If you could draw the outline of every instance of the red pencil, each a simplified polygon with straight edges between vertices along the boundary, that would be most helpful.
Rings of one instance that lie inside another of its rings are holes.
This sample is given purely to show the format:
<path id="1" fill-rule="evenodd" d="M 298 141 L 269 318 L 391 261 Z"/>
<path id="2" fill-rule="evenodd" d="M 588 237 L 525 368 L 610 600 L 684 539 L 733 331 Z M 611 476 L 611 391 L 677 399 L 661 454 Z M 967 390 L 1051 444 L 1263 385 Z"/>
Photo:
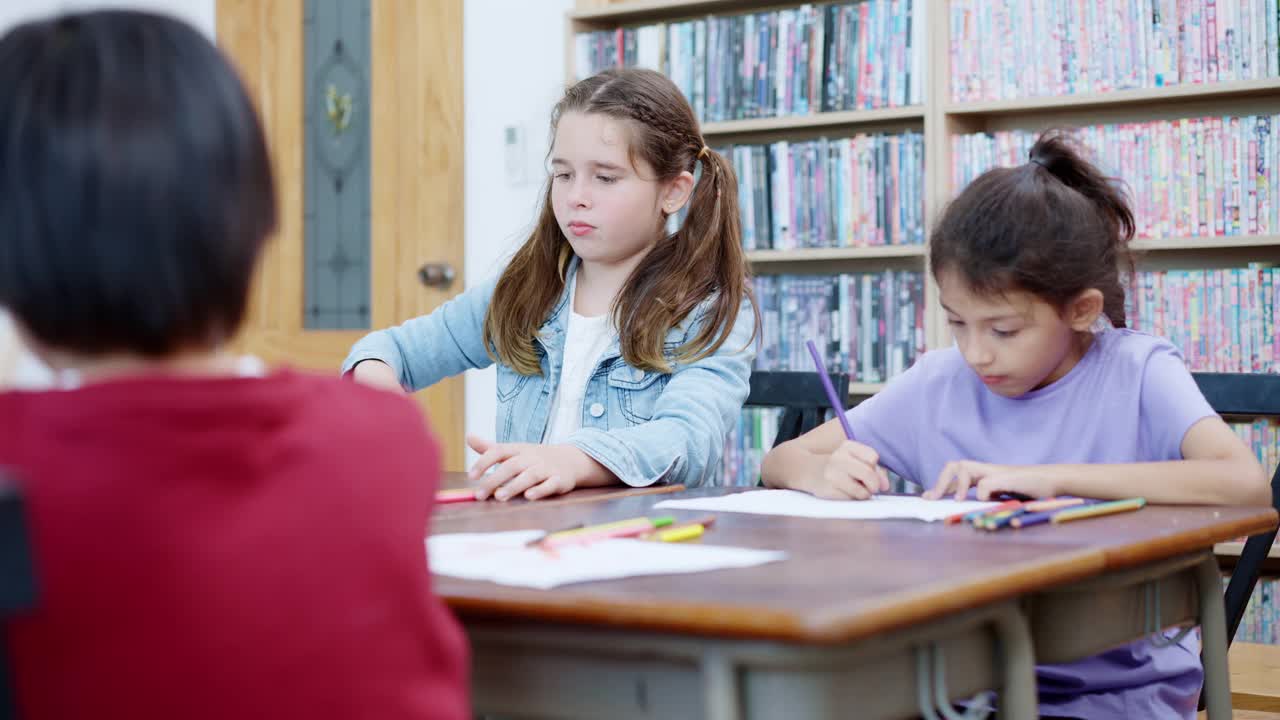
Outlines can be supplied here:
<path id="1" fill-rule="evenodd" d="M 468 502 L 472 502 L 476 501 L 475 490 L 463 488 L 465 489 L 456 489 L 442 490 L 438 491 L 435 498 L 436 504 L 447 504 Z"/>
<path id="2" fill-rule="evenodd" d="M 1015 509 L 1022 505 L 1024 501 L 1012 500 L 981 510 L 961 513 L 946 517 L 944 521 L 947 525 L 957 524 L 963 521 L 992 513 L 999 512 L 1004 510 Z"/>

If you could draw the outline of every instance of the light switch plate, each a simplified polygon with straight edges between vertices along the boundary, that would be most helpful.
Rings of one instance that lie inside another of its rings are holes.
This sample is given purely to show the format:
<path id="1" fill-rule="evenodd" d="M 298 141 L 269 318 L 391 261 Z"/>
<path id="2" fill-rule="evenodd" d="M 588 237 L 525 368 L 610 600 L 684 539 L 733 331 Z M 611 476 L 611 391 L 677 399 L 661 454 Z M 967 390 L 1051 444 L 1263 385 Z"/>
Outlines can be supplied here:
<path id="1" fill-rule="evenodd" d="M 524 185 L 527 181 L 527 169 L 525 135 L 523 128 L 519 126 L 505 126 L 504 131 L 504 156 L 506 184 L 512 187 Z"/>

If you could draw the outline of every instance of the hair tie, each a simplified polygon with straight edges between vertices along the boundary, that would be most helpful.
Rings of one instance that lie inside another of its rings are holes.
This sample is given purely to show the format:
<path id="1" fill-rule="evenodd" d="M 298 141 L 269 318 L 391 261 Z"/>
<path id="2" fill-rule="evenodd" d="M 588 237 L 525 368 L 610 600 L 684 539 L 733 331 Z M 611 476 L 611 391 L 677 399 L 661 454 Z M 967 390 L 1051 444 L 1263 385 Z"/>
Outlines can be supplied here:
<path id="1" fill-rule="evenodd" d="M 1044 161 L 1037 157 L 1031 157 L 1029 161 L 1032 163 L 1036 164 L 1047 170 L 1050 168 Z"/>
<path id="2" fill-rule="evenodd" d="M 709 146 L 703 145 L 697 155 L 697 160 L 702 160 L 709 152 Z"/>

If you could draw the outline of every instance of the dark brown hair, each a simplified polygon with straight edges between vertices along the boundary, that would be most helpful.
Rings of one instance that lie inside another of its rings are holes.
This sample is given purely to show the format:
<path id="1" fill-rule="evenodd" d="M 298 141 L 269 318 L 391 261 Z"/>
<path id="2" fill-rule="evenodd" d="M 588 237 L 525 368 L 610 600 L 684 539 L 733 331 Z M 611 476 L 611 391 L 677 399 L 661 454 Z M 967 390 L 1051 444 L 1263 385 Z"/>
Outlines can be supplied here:
<path id="1" fill-rule="evenodd" d="M 664 349 L 665 334 L 705 300 L 713 298 L 696 335 L 675 351 L 675 359 L 686 363 L 716 353 L 731 332 L 743 299 L 750 296 L 750 272 L 742 249 L 736 179 L 730 163 L 718 153 L 706 149 L 692 109 L 673 82 L 658 72 L 640 69 L 612 69 L 571 85 L 552 113 L 552 133 L 565 112 L 598 113 L 626 123 L 631 130 L 629 156 L 633 165 L 642 160 L 652 168 L 658 181 L 668 181 L 702 164 L 702 173 L 693 190 L 685 220 L 676 232 L 665 236 L 656 217 L 654 233 L 662 236 L 628 278 L 613 305 L 623 359 L 634 368 L 670 372 Z M 565 270 L 573 252 L 554 215 L 549 181 L 535 228 L 501 275 L 484 319 L 484 340 L 496 358 L 525 376 L 541 373 L 534 337 L 564 290 Z"/>
<path id="2" fill-rule="evenodd" d="M 1064 133 L 1052 130 L 1043 134 L 1030 150 L 1028 163 L 1018 167 L 993 169 L 976 178 L 946 209 L 930 237 L 930 262 L 935 278 L 944 272 L 957 272 L 975 293 L 988 294 L 1016 290 L 1029 292 L 1060 309 L 1081 292 L 1094 287 L 1103 293 L 1104 313 L 1115 327 L 1125 327 L 1125 294 L 1120 279 L 1120 266 L 1133 267 L 1128 245 L 1135 231 L 1133 214 L 1120 182 L 1103 174 L 1077 151 Z"/>
<path id="3" fill-rule="evenodd" d="M 184 348 L 212 346 L 233 336 L 244 316 L 254 264 L 277 218 L 274 183 L 263 131 L 249 97 L 229 60 L 195 28 L 165 16 L 133 11 L 111 10 L 72 14 L 21 25 L 0 39 L 0 214 L 0 305 L 8 306 L 25 329 L 41 344 L 92 356 L 121 351 L 158 357 Z"/>

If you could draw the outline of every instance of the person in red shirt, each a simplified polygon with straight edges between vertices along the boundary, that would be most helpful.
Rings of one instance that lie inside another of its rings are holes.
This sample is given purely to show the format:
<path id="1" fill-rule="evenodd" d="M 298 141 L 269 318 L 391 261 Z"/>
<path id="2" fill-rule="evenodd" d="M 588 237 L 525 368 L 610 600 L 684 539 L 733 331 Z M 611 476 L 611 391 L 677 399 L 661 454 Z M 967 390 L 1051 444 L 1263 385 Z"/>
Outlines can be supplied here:
<path id="1" fill-rule="evenodd" d="M 21 718 L 149 718 L 461 719 L 469 716 L 467 646 L 457 623 L 432 592 L 424 541 L 439 474 L 438 447 L 411 401 L 339 379 L 262 368 L 223 349 L 242 321 L 253 266 L 277 219 L 274 185 L 262 130 L 246 92 L 225 57 L 197 31 L 171 18 L 135 12 L 103 10 L 22 25 L 0 39 L 0 302 L 12 312 L 18 332 L 56 377 L 56 391 L 0 393 L 0 466 L 15 478 L 26 500 L 39 593 L 35 610 L 0 620 L 0 631 Z"/>

